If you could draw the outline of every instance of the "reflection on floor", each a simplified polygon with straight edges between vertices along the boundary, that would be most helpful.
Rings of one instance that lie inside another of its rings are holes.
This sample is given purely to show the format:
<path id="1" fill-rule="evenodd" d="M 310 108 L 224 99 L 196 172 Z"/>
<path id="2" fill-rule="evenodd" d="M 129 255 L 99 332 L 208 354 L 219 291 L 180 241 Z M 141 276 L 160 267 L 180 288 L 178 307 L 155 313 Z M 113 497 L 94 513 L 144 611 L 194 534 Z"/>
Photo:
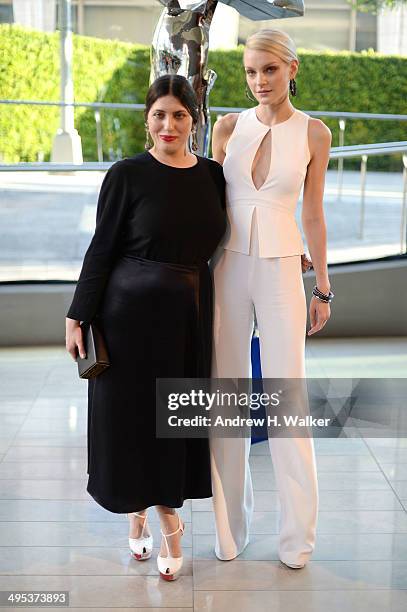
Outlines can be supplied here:
<path id="1" fill-rule="evenodd" d="M 0 590 L 19 590 L 70 591 L 70 607 L 82 610 L 98 608 L 104 610 L 145 609 L 176 610 L 252 612 L 298 611 L 304 612 L 387 611 L 398 612 L 407 608 L 407 439 L 369 438 L 315 439 L 321 499 L 317 543 L 311 562 L 302 570 L 292 570 L 281 564 L 277 555 L 279 504 L 267 442 L 253 445 L 250 459 L 255 489 L 255 509 L 251 541 L 243 554 L 233 561 L 221 562 L 213 554 L 214 526 L 210 499 L 188 501 L 181 512 L 187 526 L 183 540 L 185 562 L 182 576 L 175 583 L 166 583 L 158 578 L 154 554 L 150 561 L 139 563 L 130 558 L 127 547 L 128 526 L 125 516 L 112 514 L 97 505 L 86 491 L 86 382 L 77 378 L 76 365 L 62 348 L 54 347 L 0 349 Z M 307 373 L 309 377 L 407 377 L 407 340 L 402 338 L 371 339 L 315 339 L 307 341 Z M 150 509 L 153 533 L 158 547 L 159 527 L 155 510 Z"/>

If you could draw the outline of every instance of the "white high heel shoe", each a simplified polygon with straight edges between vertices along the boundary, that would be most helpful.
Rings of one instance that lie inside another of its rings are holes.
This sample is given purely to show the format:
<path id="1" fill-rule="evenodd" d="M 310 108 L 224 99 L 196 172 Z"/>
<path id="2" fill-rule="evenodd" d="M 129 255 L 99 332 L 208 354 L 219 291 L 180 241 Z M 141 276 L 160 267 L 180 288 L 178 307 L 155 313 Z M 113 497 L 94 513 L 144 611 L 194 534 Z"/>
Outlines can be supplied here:
<path id="1" fill-rule="evenodd" d="M 170 534 L 164 534 L 161 529 L 161 533 L 164 537 L 167 550 L 167 557 L 157 556 L 157 565 L 161 576 L 164 580 L 171 581 L 177 579 L 179 575 L 183 562 L 183 557 L 171 557 L 169 549 L 167 539 L 167 537 L 174 535 L 180 530 L 183 536 L 185 525 L 181 521 L 178 514 L 178 529 Z"/>
<path id="2" fill-rule="evenodd" d="M 140 561 L 149 559 L 151 557 L 153 546 L 153 535 L 144 536 L 144 532 L 147 518 L 147 513 L 144 515 L 138 514 L 136 511 L 130 514 L 133 514 L 144 519 L 141 536 L 138 538 L 129 538 L 130 553 L 136 560 Z M 129 517 L 128 513 L 126 516 Z"/>

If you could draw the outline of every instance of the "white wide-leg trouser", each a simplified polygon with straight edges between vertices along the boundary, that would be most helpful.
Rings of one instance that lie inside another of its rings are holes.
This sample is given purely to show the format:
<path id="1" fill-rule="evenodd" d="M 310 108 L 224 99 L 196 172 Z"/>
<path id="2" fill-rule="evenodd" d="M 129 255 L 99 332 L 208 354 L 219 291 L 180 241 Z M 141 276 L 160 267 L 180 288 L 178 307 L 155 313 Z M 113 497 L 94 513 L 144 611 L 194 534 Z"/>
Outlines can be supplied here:
<path id="1" fill-rule="evenodd" d="M 261 365 L 263 378 L 305 378 L 305 346 L 307 307 L 302 275 L 300 255 L 278 258 L 258 258 L 257 222 L 254 211 L 252 227 L 250 255 L 226 250 L 220 251 L 214 267 L 215 304 L 214 321 L 214 344 L 212 376 L 216 378 L 250 378 L 250 351 L 255 309 L 260 338 Z M 314 549 L 318 508 L 318 488 L 313 437 L 292 438 L 268 438 L 281 509 L 280 516 L 279 558 L 288 564 L 301 565 L 307 562 Z M 249 540 L 249 531 L 254 505 L 252 482 L 249 464 L 250 438 L 219 438 L 210 436 L 213 501 L 216 525 L 215 555 L 222 560 L 232 559 L 242 552 Z"/>

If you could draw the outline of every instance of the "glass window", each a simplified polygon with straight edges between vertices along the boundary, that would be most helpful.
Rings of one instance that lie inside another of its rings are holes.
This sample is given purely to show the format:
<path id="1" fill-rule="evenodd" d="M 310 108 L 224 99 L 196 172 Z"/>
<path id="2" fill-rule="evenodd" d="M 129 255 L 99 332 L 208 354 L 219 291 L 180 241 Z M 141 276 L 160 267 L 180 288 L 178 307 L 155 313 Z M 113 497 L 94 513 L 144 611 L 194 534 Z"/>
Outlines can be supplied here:
<path id="1" fill-rule="evenodd" d="M 77 280 L 84 254 L 91 240 L 95 225 L 96 205 L 99 188 L 104 174 L 100 172 L 79 172 L 75 175 L 40 172 L 1 172 L 0 197 L 0 281 L 37 280 Z"/>
<path id="2" fill-rule="evenodd" d="M 12 5 L 8 5 L 0 4 L 0 23 L 12 23 L 13 21 L 13 14 Z"/>
<path id="3" fill-rule="evenodd" d="M 356 50 L 357 51 L 370 48 L 377 49 L 377 16 L 365 13 L 359 13 L 357 16 Z"/>

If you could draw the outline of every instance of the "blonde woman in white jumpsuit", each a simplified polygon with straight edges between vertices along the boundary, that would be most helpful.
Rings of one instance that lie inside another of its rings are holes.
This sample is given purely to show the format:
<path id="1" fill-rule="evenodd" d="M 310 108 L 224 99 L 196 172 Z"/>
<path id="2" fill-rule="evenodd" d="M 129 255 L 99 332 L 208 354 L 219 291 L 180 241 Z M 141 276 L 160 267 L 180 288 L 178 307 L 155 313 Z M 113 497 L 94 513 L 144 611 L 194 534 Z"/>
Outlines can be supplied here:
<path id="1" fill-rule="evenodd" d="M 294 215 L 300 192 L 303 185 L 302 223 L 316 276 L 316 286 L 326 296 L 330 290 L 326 259 L 326 228 L 323 210 L 323 192 L 331 142 L 331 132 L 324 123 L 294 108 L 289 97 L 289 90 L 295 95 L 295 79 L 299 64 L 293 41 L 282 31 L 269 29 L 255 33 L 247 41 L 243 57 L 247 84 L 258 105 L 242 112 L 225 115 L 214 126 L 212 149 L 214 158 L 223 165 L 225 175 L 229 231 L 214 264 L 215 296 L 213 378 L 248 378 L 250 374 L 250 344 L 255 313 L 259 330 L 262 373 L 264 378 L 304 378 L 307 307 L 302 276 L 304 245 Z M 273 438 L 269 444 L 280 501 L 279 557 L 288 567 L 299 568 L 306 564 L 314 549 L 318 509 L 318 490 L 313 437 Z M 231 560 L 241 553 L 249 542 L 249 529 L 253 511 L 253 492 L 249 464 L 250 438 L 222 438 L 210 437 L 213 500 L 216 525 L 215 555 L 222 560 Z M 321 329 L 330 316 L 330 305 L 312 296 L 309 309 L 311 326 L 308 336 Z"/>

